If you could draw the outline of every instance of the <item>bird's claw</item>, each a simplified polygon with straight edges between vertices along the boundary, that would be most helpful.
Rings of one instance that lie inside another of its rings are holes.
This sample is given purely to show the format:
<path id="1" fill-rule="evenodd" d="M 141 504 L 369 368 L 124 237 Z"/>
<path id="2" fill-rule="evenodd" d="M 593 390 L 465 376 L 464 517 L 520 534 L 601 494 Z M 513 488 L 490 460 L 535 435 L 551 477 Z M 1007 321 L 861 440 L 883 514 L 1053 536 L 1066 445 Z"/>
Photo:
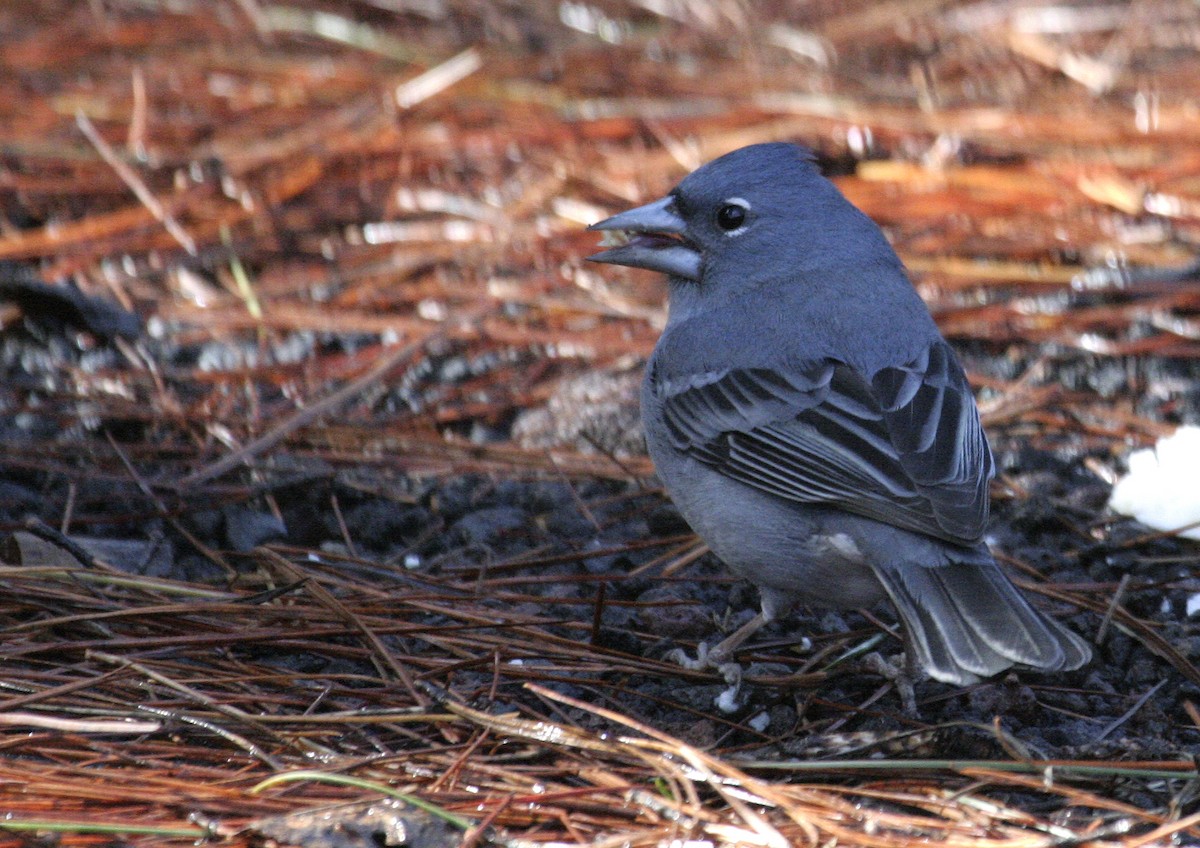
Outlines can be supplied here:
<path id="1" fill-rule="evenodd" d="M 695 671 L 704 670 L 710 667 L 708 661 L 708 649 L 706 643 L 700 643 L 697 650 L 697 654 L 695 658 L 690 657 L 682 648 L 675 648 L 668 652 L 664 657 L 666 661 L 673 663 L 685 669 Z"/>
<path id="2" fill-rule="evenodd" d="M 890 662 L 877 652 L 873 651 L 862 658 L 864 665 L 871 671 L 879 675 L 894 685 L 900 698 L 903 711 L 910 716 L 917 716 L 917 710 L 913 678 L 907 662 L 902 660 L 900 663 Z"/>
<path id="3" fill-rule="evenodd" d="M 721 644 L 710 648 L 707 642 L 700 642 L 697 647 L 696 657 L 692 658 L 681 648 L 672 649 L 665 656 L 666 660 L 689 670 L 697 670 L 720 669 L 729 662 L 729 653 L 721 649 Z"/>
<path id="4" fill-rule="evenodd" d="M 729 714 L 736 712 L 742 705 L 740 696 L 741 692 L 743 673 L 742 666 L 736 662 L 726 662 L 715 667 L 728 685 L 714 700 L 715 705 L 722 713 Z"/>
<path id="5" fill-rule="evenodd" d="M 743 669 L 739 663 L 729 661 L 726 652 L 710 648 L 707 643 L 702 642 L 698 645 L 695 658 L 690 657 L 683 649 L 674 649 L 666 655 L 665 659 L 691 671 L 716 670 L 722 677 L 728 686 L 714 700 L 715 705 L 723 713 L 729 714 L 737 711 L 741 705 L 740 698 L 743 674 Z"/>

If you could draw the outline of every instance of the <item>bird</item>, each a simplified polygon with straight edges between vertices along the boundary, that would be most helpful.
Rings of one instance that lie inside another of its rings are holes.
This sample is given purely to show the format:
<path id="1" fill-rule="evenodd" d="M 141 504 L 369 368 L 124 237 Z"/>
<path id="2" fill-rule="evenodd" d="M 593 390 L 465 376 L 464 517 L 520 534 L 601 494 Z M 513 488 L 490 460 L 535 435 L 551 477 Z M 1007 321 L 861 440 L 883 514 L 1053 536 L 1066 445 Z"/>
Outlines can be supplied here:
<path id="1" fill-rule="evenodd" d="M 1016 666 L 1049 673 L 1076 669 L 1090 662 L 1091 650 L 1082 638 L 1029 603 L 997 563 L 984 540 L 995 464 L 967 378 L 882 230 L 821 174 L 812 151 L 795 143 L 777 142 L 745 146 L 697 168 L 663 198 L 592 224 L 606 236 L 592 261 L 662 272 L 668 276 L 667 321 L 644 370 L 640 412 L 654 469 L 681 515 L 731 571 L 759 587 L 761 612 L 699 660 L 722 667 L 756 630 L 800 604 L 831 608 L 870 608 L 889 600 L 902 626 L 906 659 L 936 681 L 969 685 Z"/>

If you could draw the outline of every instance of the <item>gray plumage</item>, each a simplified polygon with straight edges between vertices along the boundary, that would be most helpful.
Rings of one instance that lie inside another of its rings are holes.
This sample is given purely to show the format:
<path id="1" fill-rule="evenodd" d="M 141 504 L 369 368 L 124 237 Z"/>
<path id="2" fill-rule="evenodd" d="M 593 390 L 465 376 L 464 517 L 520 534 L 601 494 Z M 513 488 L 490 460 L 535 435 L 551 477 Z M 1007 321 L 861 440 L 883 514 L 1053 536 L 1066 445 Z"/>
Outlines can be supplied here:
<path id="1" fill-rule="evenodd" d="M 1084 641 L 1032 607 L 1005 576 L 982 541 L 988 518 L 988 485 L 994 464 L 965 375 L 881 231 L 821 176 L 807 151 L 791 144 L 763 144 L 737 150 L 695 171 L 665 198 L 592 225 L 633 234 L 628 241 L 589 258 L 668 273 L 670 297 L 668 323 L 649 361 L 642 392 L 642 412 L 649 449 L 659 475 L 685 518 L 727 566 L 760 587 L 766 621 L 798 602 L 846 608 L 891 601 L 903 623 L 909 648 L 930 676 L 963 685 L 1019 664 L 1048 672 L 1080 667 L 1091 657 Z"/>

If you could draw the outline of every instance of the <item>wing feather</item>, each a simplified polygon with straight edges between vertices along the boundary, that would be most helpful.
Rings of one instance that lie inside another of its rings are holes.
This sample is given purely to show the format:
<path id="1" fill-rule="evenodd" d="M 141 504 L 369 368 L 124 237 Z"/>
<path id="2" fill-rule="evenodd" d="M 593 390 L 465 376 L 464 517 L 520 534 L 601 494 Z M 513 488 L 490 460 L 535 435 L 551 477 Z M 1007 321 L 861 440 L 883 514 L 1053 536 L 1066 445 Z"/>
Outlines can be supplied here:
<path id="1" fill-rule="evenodd" d="M 965 376 L 945 341 L 937 340 L 911 362 L 866 376 L 843 363 L 825 359 L 790 367 L 786 373 L 764 368 L 734 369 L 653 383 L 674 446 L 730 477 L 774 495 L 797 502 L 830 505 L 962 545 L 973 545 L 981 539 L 988 517 L 987 485 L 994 472 L 993 460 Z"/>

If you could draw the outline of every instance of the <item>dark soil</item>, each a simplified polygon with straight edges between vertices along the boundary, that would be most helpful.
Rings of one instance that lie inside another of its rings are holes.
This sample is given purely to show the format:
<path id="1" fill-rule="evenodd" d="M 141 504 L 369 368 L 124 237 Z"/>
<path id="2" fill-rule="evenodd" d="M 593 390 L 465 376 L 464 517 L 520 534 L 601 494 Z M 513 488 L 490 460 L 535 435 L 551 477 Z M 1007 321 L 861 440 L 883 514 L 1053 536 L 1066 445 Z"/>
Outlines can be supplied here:
<path id="1" fill-rule="evenodd" d="M 96 550 L 100 540 L 133 544 L 105 550 L 108 562 L 157 577 L 224 584 L 232 578 L 195 544 L 224 552 L 237 570 L 253 571 L 252 548 L 271 543 L 309 550 L 312 557 L 348 553 L 348 540 L 359 560 L 344 567 L 402 595 L 414 586 L 440 586 L 494 611 L 496 628 L 533 619 L 546 635 L 577 642 L 580 649 L 651 658 L 722 635 L 755 613 L 755 589 L 732 579 L 710 555 L 676 571 L 661 558 L 688 531 L 650 479 L 593 479 L 476 473 L 444 479 L 415 476 L 383 465 L 338 465 L 282 450 L 266 458 L 253 483 L 212 487 L 186 497 L 159 489 L 175 525 L 112 460 L 111 444 L 135 451 L 143 429 L 111 423 L 96 432 L 30 411 L 34 396 L 54 398 L 68 362 L 83 369 L 110 366 L 103 347 L 83 353 L 59 337 L 13 334 L 4 343 L 5 403 L 28 411 L 5 420 L 0 514 L 8 531 L 22 527 L 31 515 L 57 526 L 69 499 L 74 508 L 69 534 Z M 1187 601 L 1197 590 L 1197 544 L 1156 534 L 1105 511 L 1109 485 L 1095 471 L 1117 467 L 1111 439 L 1090 439 L 1005 425 L 991 431 L 1001 475 L 994 500 L 993 546 L 1029 586 L 1053 584 L 1088 608 L 1041 596 L 1037 602 L 1097 645 L 1094 663 L 1074 673 L 1048 676 L 1019 672 L 963 689 L 925 680 L 917 683 L 919 717 L 905 717 L 893 687 L 855 660 L 832 663 L 843 652 L 866 645 L 892 656 L 901 650 L 887 610 L 841 613 L 805 608 L 765 629 L 739 654 L 748 678 L 738 711 L 727 715 L 714 708 L 714 699 L 726 686 L 718 677 L 651 663 L 645 672 L 580 673 L 547 664 L 544 683 L 582 700 L 618 709 L 695 744 L 745 750 L 748 755 L 860 756 L 879 751 L 889 732 L 939 726 L 939 734 L 917 736 L 910 754 L 922 756 L 1168 759 L 1199 750 L 1200 730 L 1187 719 L 1186 704 L 1200 699 L 1193 659 L 1200 651 L 1200 638 Z M 1174 379 L 1167 390 L 1172 418 L 1195 421 L 1196 361 L 1091 362 L 1077 354 L 1054 357 L 1052 379 L 1070 389 L 1122 383 L 1135 373 L 1148 380 Z M 437 683 L 478 706 L 498 710 L 518 705 L 541 709 L 517 677 L 470 665 Z M 1021 368 L 1011 357 L 965 350 L 971 372 L 1007 377 Z M 274 652 L 272 661 L 289 670 L 331 670 L 331 658 Z M 453 379 L 454 368 L 441 368 L 428 379 Z M 528 646 L 525 663 L 538 666 L 537 646 Z M 370 675 L 365 663 L 337 670 Z M 572 719 L 594 726 L 596 717 L 578 713 Z M 106 456 L 99 474 L 88 456 Z M 489 438 L 507 434 L 492 426 Z"/>

